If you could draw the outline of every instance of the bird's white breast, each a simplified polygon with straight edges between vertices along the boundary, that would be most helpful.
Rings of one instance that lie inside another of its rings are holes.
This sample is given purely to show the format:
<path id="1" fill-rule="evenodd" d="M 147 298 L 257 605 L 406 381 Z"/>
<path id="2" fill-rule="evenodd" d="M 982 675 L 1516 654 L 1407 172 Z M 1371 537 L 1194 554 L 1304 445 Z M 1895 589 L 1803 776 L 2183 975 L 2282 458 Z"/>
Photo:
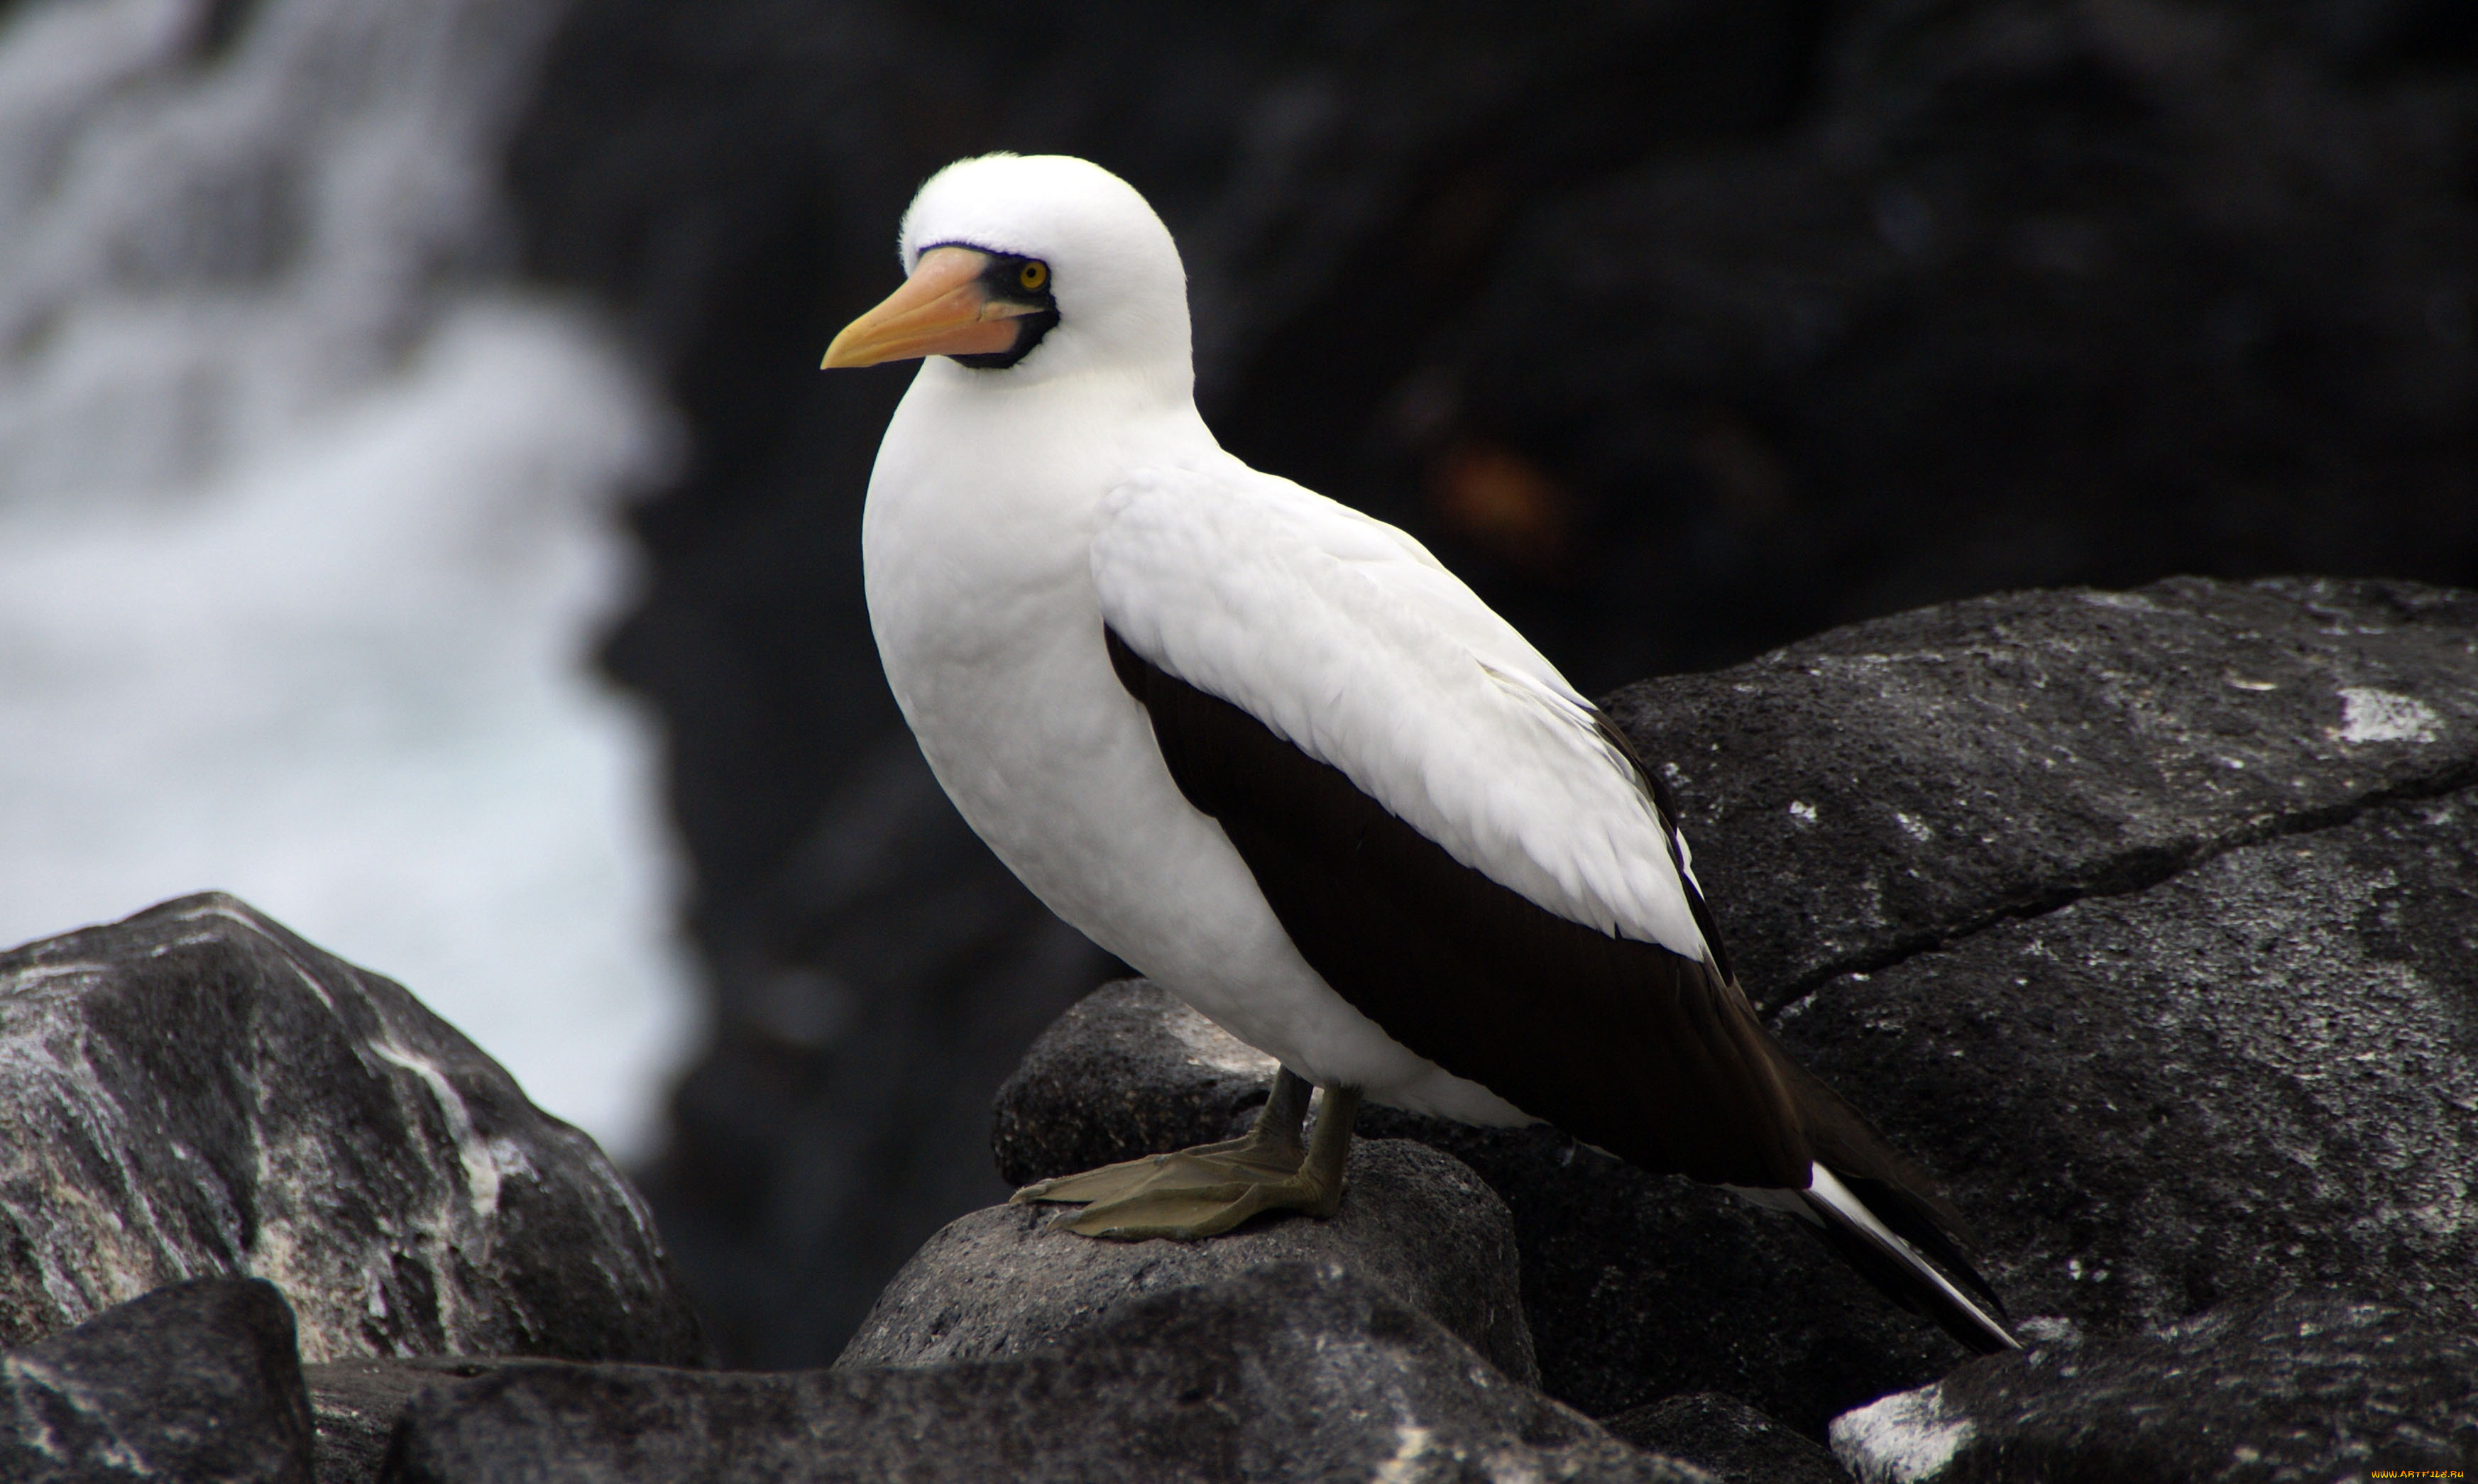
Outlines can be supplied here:
<path id="1" fill-rule="evenodd" d="M 1491 1123 L 1520 1118 L 1501 1101 L 1407 1051 L 1340 998 L 1301 957 L 1219 826 L 1189 805 L 1163 765 L 1145 714 L 1110 670 L 1090 566 L 1092 534 L 1102 496 L 1132 467 L 1227 462 L 1188 402 L 1150 406 L 1082 380 L 1012 389 L 982 385 L 959 366 L 927 364 L 891 422 L 870 488 L 862 530 L 868 604 L 889 682 L 934 771 L 970 824 L 1050 909 L 1239 1037 L 1320 1084 L 1360 1085 L 1378 1099 Z"/>

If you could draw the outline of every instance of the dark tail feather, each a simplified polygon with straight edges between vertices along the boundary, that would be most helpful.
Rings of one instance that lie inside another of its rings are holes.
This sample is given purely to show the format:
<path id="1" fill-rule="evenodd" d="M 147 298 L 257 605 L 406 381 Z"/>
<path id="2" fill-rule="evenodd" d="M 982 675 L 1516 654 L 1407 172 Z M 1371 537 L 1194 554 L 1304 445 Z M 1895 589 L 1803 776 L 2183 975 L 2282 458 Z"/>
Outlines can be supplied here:
<path id="1" fill-rule="evenodd" d="M 1969 1253 L 1952 1230 L 1935 1220 L 1932 1208 L 1923 1210 L 1911 1191 L 1845 1170 L 1834 1171 L 1845 1187 L 1888 1228 L 1965 1288 L 1984 1307 L 2001 1319 L 2009 1317 L 2002 1299 L 1975 1267 Z"/>
<path id="2" fill-rule="evenodd" d="M 2022 1347 L 2004 1326 L 2004 1304 L 1968 1258 L 1968 1228 L 1924 1170 L 1896 1150 L 1858 1110 L 1773 1044 L 1776 1062 L 1795 1102 L 1815 1161 L 1815 1180 L 1798 1195 L 1829 1243 L 1884 1293 L 1934 1321 L 1960 1343 L 1984 1354 Z"/>
<path id="3" fill-rule="evenodd" d="M 1985 1295 L 1986 1286 L 1965 1263 L 1951 1276 L 1890 1227 L 1824 1165 L 1812 1166 L 1812 1184 L 1798 1195 L 1828 1242 L 1884 1292 L 1931 1319 L 1961 1344 L 1982 1355 L 2022 1348 L 2006 1327 L 1991 1294 L 1985 1304 L 1955 1280 L 1965 1275 L 1971 1287 Z"/>

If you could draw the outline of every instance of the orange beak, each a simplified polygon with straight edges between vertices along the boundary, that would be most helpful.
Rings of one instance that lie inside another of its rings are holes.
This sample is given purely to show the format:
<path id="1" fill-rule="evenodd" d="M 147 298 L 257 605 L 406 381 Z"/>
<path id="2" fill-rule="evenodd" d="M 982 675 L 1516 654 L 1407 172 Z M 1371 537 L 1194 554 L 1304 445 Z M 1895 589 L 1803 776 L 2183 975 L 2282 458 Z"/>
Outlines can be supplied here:
<path id="1" fill-rule="evenodd" d="M 1018 331 L 1013 319 L 1041 311 L 990 298 L 981 276 L 991 257 L 970 248 L 944 245 L 923 254 L 908 281 L 887 299 L 847 326 L 829 344 L 821 368 L 857 367 L 929 355 L 1001 354 L 1015 346 Z"/>

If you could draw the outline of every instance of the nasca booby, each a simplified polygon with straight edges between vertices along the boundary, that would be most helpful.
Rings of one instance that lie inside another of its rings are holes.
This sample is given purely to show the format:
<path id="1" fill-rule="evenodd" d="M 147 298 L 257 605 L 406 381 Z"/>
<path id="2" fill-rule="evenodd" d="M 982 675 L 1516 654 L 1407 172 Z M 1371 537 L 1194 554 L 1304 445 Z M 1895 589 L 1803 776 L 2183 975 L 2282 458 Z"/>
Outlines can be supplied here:
<path id="1" fill-rule="evenodd" d="M 890 685 L 934 772 L 971 825 L 1050 909 L 1282 1068 L 1250 1137 L 1043 1182 L 1018 1198 L 1085 1204 L 1066 1224 L 1089 1236 L 1202 1238 L 1274 1208 L 1330 1215 L 1340 1199 L 1351 1122 L 1361 1098 L 1485 1125 L 1544 1119 L 1642 1167 L 1726 1185 L 1808 1220 L 1880 1287 L 1982 1351 L 2014 1346 L 1994 1295 L 1962 1254 L 1959 1220 L 1924 1174 L 1773 1041 L 1732 976 L 1664 788 L 1617 729 L 1533 647 L 1405 533 L 1239 461 L 1220 447 L 1195 407 L 1185 271 L 1171 235 L 1136 190 L 1099 166 L 1073 158 L 991 156 L 952 163 L 921 188 L 899 231 L 904 285 L 834 339 L 826 368 L 923 359 L 878 451 L 862 520 L 868 607 Z M 1311 1087 L 1326 1094 L 1306 1139 Z"/>

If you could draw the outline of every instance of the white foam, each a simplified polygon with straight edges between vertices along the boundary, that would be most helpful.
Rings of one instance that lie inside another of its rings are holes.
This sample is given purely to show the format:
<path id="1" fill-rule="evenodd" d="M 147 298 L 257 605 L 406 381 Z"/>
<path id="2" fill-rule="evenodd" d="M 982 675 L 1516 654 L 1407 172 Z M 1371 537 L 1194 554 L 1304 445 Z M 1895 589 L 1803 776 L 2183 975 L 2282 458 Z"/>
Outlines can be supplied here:
<path id="1" fill-rule="evenodd" d="M 662 1085 L 694 1040 L 688 971 L 672 932 L 678 871 L 658 805 L 654 726 L 591 671 L 587 657 L 634 580 L 614 506 L 662 474 L 671 447 L 667 410 L 586 317 L 517 291 L 482 268 L 501 229 L 492 192 L 500 138 L 559 0 L 265 0 L 229 52 L 208 60 L 191 45 L 205 0 L 28 0 L 0 28 L 0 943 L 50 935 L 212 886 L 236 893 L 321 945 L 402 982 L 507 1066 L 536 1100 L 627 1156 L 650 1143 Z"/>

